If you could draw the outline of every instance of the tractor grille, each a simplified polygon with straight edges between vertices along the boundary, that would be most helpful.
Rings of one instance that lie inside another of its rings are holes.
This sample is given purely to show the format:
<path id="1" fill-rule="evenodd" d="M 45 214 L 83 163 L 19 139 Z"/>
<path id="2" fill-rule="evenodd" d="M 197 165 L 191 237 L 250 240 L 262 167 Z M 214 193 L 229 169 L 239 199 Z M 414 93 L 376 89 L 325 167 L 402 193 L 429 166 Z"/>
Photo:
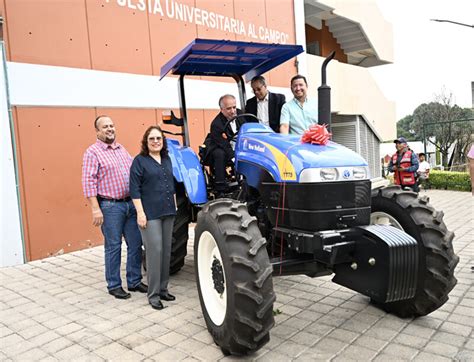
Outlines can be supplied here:
<path id="1" fill-rule="evenodd" d="M 267 213 L 271 223 L 278 226 L 310 231 L 333 229 L 338 229 L 369 224 L 371 207 L 371 180 L 358 181 L 331 182 L 325 183 L 306 183 L 302 184 L 292 183 L 285 184 L 272 182 L 262 182 L 260 194 L 267 207 Z"/>

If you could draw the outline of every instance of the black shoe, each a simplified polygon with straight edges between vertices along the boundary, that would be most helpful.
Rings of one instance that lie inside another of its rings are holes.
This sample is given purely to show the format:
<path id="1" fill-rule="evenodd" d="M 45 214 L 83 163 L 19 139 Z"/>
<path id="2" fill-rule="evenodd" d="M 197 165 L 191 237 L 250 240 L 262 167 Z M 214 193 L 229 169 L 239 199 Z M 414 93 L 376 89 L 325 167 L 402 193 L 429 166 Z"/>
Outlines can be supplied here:
<path id="1" fill-rule="evenodd" d="M 169 301 L 175 301 L 176 297 L 168 293 L 166 294 L 160 295 L 160 299 L 162 300 Z"/>
<path id="2" fill-rule="evenodd" d="M 156 302 L 158 303 L 150 303 L 150 305 L 151 305 L 153 309 L 160 310 L 162 310 L 164 307 L 162 303 L 161 302 L 161 301 Z"/>
<path id="3" fill-rule="evenodd" d="M 133 287 L 129 287 L 128 290 L 132 292 L 134 292 L 147 293 L 148 289 L 148 286 L 145 284 L 141 282 L 137 286 Z"/>
<path id="4" fill-rule="evenodd" d="M 118 299 L 127 299 L 131 297 L 131 294 L 125 291 L 122 287 L 117 287 L 119 288 L 116 288 L 109 290 L 109 294 L 113 296 Z"/>

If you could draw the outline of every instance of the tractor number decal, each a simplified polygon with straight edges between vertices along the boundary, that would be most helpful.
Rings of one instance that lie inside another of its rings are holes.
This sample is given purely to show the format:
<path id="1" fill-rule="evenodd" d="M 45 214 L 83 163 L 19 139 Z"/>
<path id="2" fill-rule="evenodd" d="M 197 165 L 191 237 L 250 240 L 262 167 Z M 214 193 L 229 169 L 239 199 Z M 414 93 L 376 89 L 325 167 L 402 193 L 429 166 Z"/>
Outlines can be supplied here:
<path id="1" fill-rule="evenodd" d="M 296 181 L 296 173 L 294 168 L 291 162 L 285 154 L 273 146 L 265 142 L 259 141 L 249 140 L 245 139 L 243 143 L 243 148 L 248 150 L 265 154 L 265 152 L 268 156 L 272 155 L 277 165 L 281 180 L 290 181 Z"/>

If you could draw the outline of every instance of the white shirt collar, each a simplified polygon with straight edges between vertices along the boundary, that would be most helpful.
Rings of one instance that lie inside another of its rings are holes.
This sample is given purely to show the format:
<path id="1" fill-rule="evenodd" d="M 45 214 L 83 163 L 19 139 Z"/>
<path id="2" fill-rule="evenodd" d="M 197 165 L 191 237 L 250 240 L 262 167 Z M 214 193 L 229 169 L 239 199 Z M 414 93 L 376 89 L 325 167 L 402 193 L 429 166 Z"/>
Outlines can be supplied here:
<path id="1" fill-rule="evenodd" d="M 257 101 L 258 103 L 263 102 L 268 102 L 269 98 L 269 94 L 267 91 L 267 94 L 263 100 L 261 100 L 257 98 Z"/>

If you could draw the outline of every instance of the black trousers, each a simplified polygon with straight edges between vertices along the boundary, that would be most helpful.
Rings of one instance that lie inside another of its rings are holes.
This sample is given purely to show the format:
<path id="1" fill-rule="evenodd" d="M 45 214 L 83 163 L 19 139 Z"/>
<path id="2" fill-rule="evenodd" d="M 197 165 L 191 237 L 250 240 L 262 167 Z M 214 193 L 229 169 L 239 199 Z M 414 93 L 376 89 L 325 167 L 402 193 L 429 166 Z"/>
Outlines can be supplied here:
<path id="1" fill-rule="evenodd" d="M 227 160 L 226 152 L 221 148 L 216 147 L 212 152 L 211 156 L 211 160 L 215 175 L 216 186 L 216 191 L 225 191 L 226 187 L 226 170 L 225 172 Z"/>
<path id="2" fill-rule="evenodd" d="M 401 185 L 403 189 L 404 188 L 409 188 L 413 190 L 413 191 L 418 193 L 419 191 L 419 187 L 416 181 L 415 184 L 411 185 Z"/>

